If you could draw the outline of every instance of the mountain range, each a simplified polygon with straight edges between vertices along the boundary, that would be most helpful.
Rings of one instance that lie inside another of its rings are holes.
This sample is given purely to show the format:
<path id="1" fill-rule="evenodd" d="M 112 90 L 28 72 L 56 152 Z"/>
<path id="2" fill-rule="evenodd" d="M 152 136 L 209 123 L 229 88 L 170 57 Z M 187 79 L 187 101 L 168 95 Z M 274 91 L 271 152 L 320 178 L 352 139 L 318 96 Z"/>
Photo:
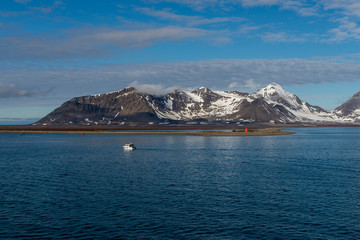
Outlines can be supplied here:
<path id="1" fill-rule="evenodd" d="M 175 90 L 165 95 L 159 96 L 141 92 L 133 87 L 129 87 L 115 92 L 77 97 L 65 102 L 59 107 L 32 125 L 121 125 L 182 123 L 193 124 L 208 124 L 216 122 L 254 123 L 304 123 L 315 122 L 319 123 L 334 122 L 360 122 L 360 91 L 346 102 L 331 112 L 303 101 L 294 94 L 286 91 L 279 84 L 273 83 L 251 94 L 234 91 L 214 91 L 206 87 L 202 87 L 192 91 Z"/>

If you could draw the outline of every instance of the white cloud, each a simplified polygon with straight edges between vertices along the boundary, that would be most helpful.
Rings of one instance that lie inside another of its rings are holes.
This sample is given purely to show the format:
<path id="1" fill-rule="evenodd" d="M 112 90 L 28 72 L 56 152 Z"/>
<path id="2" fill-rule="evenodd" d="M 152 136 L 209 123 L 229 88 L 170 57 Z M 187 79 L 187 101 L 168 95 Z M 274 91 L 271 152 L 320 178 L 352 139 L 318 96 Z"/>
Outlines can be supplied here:
<path id="1" fill-rule="evenodd" d="M 178 87 L 205 86 L 213 88 L 223 89 L 230 85 L 234 82 L 238 82 L 239 86 L 245 86 L 248 88 L 253 88 L 273 82 L 287 85 L 328 82 L 355 81 L 360 80 L 360 64 L 344 62 L 335 62 L 295 59 L 265 60 L 260 59 L 250 60 L 245 60 L 234 59 L 230 60 L 215 60 L 192 62 L 164 63 L 152 64 L 139 64 L 123 67 L 117 66 L 119 78 L 130 81 L 136 80 L 142 84 L 161 84 L 165 86 L 173 86 L 175 82 Z"/>
<path id="2" fill-rule="evenodd" d="M 155 3 L 164 2 L 172 2 L 188 6 L 203 13 L 205 9 L 211 8 L 217 12 L 222 9 L 230 12 L 239 7 L 252 8 L 270 6 L 275 6 L 281 11 L 292 11 L 303 17 L 318 17 L 315 21 L 319 20 L 328 22 L 330 26 L 334 24 L 334 18 L 337 25 L 329 30 L 325 28 L 318 29 L 317 33 L 295 32 L 291 33 L 285 30 L 274 29 L 266 32 L 259 36 L 265 41 L 276 42 L 340 42 L 349 40 L 354 41 L 359 41 L 359 31 L 360 27 L 358 26 L 360 15 L 360 4 L 359 0 L 349 0 L 345 1 L 333 0 L 308 1 L 304 0 L 212 0 L 202 1 L 180 0 L 148 0 Z M 240 33 L 247 33 L 250 30 L 262 28 L 252 24 L 253 28 L 240 27 Z M 181 16 L 167 14 L 168 19 Z M 162 17 L 166 17 L 164 11 Z M 195 18 L 192 22 L 196 22 Z M 347 19 L 345 23 L 343 19 Z M 160 17 L 160 12 L 158 12 L 159 16 Z"/>
<path id="3" fill-rule="evenodd" d="M 308 41 L 308 39 L 305 35 L 301 36 L 298 34 L 292 34 L 284 32 L 266 32 L 262 34 L 261 35 L 261 39 L 262 37 L 263 41 L 270 42 L 303 42 Z"/>
<path id="4" fill-rule="evenodd" d="M 203 0 L 199 1 L 189 0 L 144 0 L 144 1 L 152 3 L 169 2 L 177 3 L 180 4 L 187 5 L 194 9 L 198 11 L 201 11 L 211 6 L 212 7 L 220 6 L 219 4 L 219 0 Z M 224 0 L 224 2 L 227 2 L 227 0 Z"/>
<path id="5" fill-rule="evenodd" d="M 264 85 L 256 83 L 254 79 L 243 80 L 239 79 L 238 80 L 229 84 L 228 88 L 231 89 L 241 89 L 242 91 L 246 91 L 251 92 L 260 88 L 264 86 Z M 236 78 L 231 78 L 234 79 Z"/>
<path id="6" fill-rule="evenodd" d="M 241 17 L 221 17 L 207 18 L 200 16 L 195 16 L 179 15 L 174 13 L 169 10 L 154 10 L 150 8 L 138 8 L 137 10 L 140 12 L 149 16 L 155 17 L 159 19 L 173 21 L 181 23 L 189 26 L 208 25 L 213 24 L 217 24 L 233 22 L 241 22 L 245 21 L 245 19 Z"/>
<path id="7" fill-rule="evenodd" d="M 14 84 L 12 84 L 4 83 L 0 82 L 0 98 L 4 98 L 21 97 L 28 97 L 36 95 L 42 95 L 46 93 L 42 91 L 37 89 L 23 89 Z"/>
<path id="8" fill-rule="evenodd" d="M 334 0 L 322 0 L 320 1 L 325 11 L 332 10 L 339 11 L 339 13 L 345 16 L 349 16 L 360 17 L 360 2 L 357 0 L 348 0 L 344 1 Z"/>
<path id="9" fill-rule="evenodd" d="M 90 58 L 110 55 L 114 52 L 118 53 L 125 50 L 148 47 L 162 42 L 169 41 L 199 40 L 217 44 L 229 43 L 234 39 L 244 37 L 258 37 L 267 42 L 339 42 L 349 40 L 360 40 L 359 33 L 358 19 L 352 19 L 360 16 L 360 4 L 353 0 L 349 0 L 350 7 L 342 1 L 329 0 L 327 1 L 311 2 L 300 0 L 207 0 L 201 1 L 179 0 L 148 0 L 148 2 L 173 2 L 199 9 L 205 9 L 211 7 L 231 9 L 235 14 L 234 7 L 243 7 L 250 8 L 268 6 L 277 6 L 279 10 L 291 10 L 302 16 L 314 16 L 325 11 L 330 15 L 336 26 L 329 30 L 325 29 L 313 34 L 308 34 L 296 29 L 290 31 L 279 24 L 269 23 L 265 29 L 264 25 L 255 24 L 251 21 L 235 15 L 227 14 L 214 15 L 218 10 L 208 15 L 188 15 L 176 14 L 173 10 L 164 8 L 157 11 L 155 7 L 130 8 L 154 18 L 167 21 L 165 27 L 159 27 L 163 23 L 157 22 L 157 26 L 141 23 L 132 30 L 126 29 L 121 29 L 117 26 L 111 28 L 91 26 L 85 29 L 74 29 L 58 31 L 52 35 L 40 33 L 34 34 L 25 33 L 3 36 L 0 40 L 0 59 L 23 59 L 27 60 L 46 59 L 67 59 Z M 54 1 L 52 5 L 47 7 L 28 7 L 33 11 L 14 12 L 8 11 L 0 12 L 0 16 L 11 17 L 38 12 L 49 13 L 55 9 L 63 6 L 62 1 Z M 222 24 L 227 24 L 225 28 L 219 28 Z M 28 1 L 25 0 L 17 0 L 24 3 Z M 139 26 L 144 27 L 139 30 Z"/>
<path id="10" fill-rule="evenodd" d="M 162 84 L 140 84 L 136 81 L 133 82 L 129 84 L 131 85 L 128 86 L 131 86 L 135 88 L 140 92 L 154 95 L 159 96 L 165 95 L 170 92 L 178 88 L 176 87 L 169 87 L 165 88 Z"/>
<path id="11" fill-rule="evenodd" d="M 241 91 L 246 91 L 267 85 L 272 82 L 276 82 L 282 85 L 287 86 L 322 83 L 360 81 L 360 64 L 349 62 L 295 59 L 285 59 L 271 60 L 257 59 L 251 60 L 231 59 L 229 60 L 207 60 L 209 61 L 142 64 L 117 64 L 97 66 L 74 67 L 48 67 L 44 68 L 31 66 L 27 67 L 10 69 L 0 69 L 0 82 L 9 82 L 18 86 L 23 86 L 26 81 L 27 86 L 42 86 L 43 89 L 54 88 L 52 96 L 61 97 L 63 100 L 75 96 L 108 92 L 121 89 L 130 85 L 134 84 L 137 88 L 159 94 L 172 90 L 174 85 L 182 89 L 202 86 L 206 86 L 212 89 L 225 90 L 233 89 Z"/>
<path id="12" fill-rule="evenodd" d="M 264 26 L 258 26 L 250 24 L 242 24 L 244 25 L 240 26 L 239 31 L 238 29 L 239 33 L 244 34 L 248 34 L 254 31 L 256 31 L 262 28 Z"/>
<path id="13" fill-rule="evenodd" d="M 237 88 L 239 87 L 239 83 L 237 82 L 231 82 L 228 87 L 228 88 L 232 89 Z"/>
<path id="14" fill-rule="evenodd" d="M 256 83 L 254 79 L 249 79 L 245 81 L 245 88 L 248 89 L 253 90 L 261 88 L 259 87 L 264 87 L 262 86 L 264 85 Z"/>
<path id="15" fill-rule="evenodd" d="M 15 2 L 23 4 L 28 4 L 26 3 L 31 2 L 31 0 L 12 0 Z"/>
<path id="16" fill-rule="evenodd" d="M 91 65 L 66 67 L 62 66 L 46 67 L 30 65 L 26 65 L 4 68 L 0 66 L 0 74 L 2 105 L 11 107 L 38 106 L 44 105 L 56 107 L 75 96 L 112 92 L 133 85 L 141 91 L 159 95 L 165 94 L 177 88 L 185 90 L 192 90 L 203 85 L 214 90 L 234 90 L 250 93 L 273 82 L 278 82 L 283 88 L 336 83 L 341 85 L 346 83 L 354 85 L 354 92 L 360 91 L 360 64 L 352 62 L 340 62 L 338 58 L 334 61 L 319 60 L 289 59 L 268 60 L 260 59 L 248 60 L 232 59 L 228 60 L 191 61 L 186 62 L 136 64 L 117 64 L 97 66 Z M 51 94 L 42 95 L 40 90 L 33 89 L 28 86 L 41 86 L 41 89 L 52 89 Z M 19 96 L 33 96 L 25 101 Z M 335 107 L 334 102 L 331 107 Z M 327 104 L 321 103 L 320 106 Z M 26 86 L 21 88 L 17 86 Z"/>
<path id="17" fill-rule="evenodd" d="M 186 5 L 198 11 L 202 11 L 207 8 L 222 9 L 226 11 L 230 11 L 234 6 L 252 7 L 275 6 L 279 6 L 280 9 L 285 10 L 290 10 L 294 11 L 300 15 L 305 16 L 309 16 L 318 15 L 319 5 L 315 2 L 299 0 L 204 0 L 200 1 L 186 0 L 150 0 L 150 2 L 172 2 L 180 4 Z"/>
<path id="18" fill-rule="evenodd" d="M 107 28 L 79 29 L 73 29 L 54 36 L 40 37 L 35 35 L 21 36 L 8 36 L 0 39 L 0 58 L 7 60 L 10 59 L 40 59 L 85 58 L 109 54 L 114 50 L 134 48 L 141 48 L 153 45 L 162 41 L 178 41 L 188 39 L 197 39 L 212 38 L 216 39 L 216 33 L 196 28 L 187 28 L 172 26 L 167 27 L 136 30 L 122 30 Z"/>
<path id="19" fill-rule="evenodd" d="M 324 41 L 333 42 L 339 42 L 347 40 L 359 40 L 360 38 L 360 26 L 355 22 L 346 17 L 343 18 L 337 19 L 336 20 L 339 24 L 339 26 L 328 31 L 328 37 L 329 38 Z"/>
<path id="20" fill-rule="evenodd" d="M 296 12 L 298 15 L 303 16 L 315 16 L 319 15 L 319 13 L 320 7 L 318 3 L 314 1 L 292 0 L 227 0 L 225 4 L 232 4 L 230 5 L 240 4 L 244 7 L 253 7 L 274 6 L 278 6 L 280 10 L 290 10 Z"/>
<path id="21" fill-rule="evenodd" d="M 3 17 L 15 17 L 23 15 L 33 14 L 33 11 L 0 11 L 0 16 Z"/>
<path id="22" fill-rule="evenodd" d="M 45 14 L 51 13 L 54 9 L 51 7 L 31 7 L 29 8 L 38 12 L 41 12 Z"/>

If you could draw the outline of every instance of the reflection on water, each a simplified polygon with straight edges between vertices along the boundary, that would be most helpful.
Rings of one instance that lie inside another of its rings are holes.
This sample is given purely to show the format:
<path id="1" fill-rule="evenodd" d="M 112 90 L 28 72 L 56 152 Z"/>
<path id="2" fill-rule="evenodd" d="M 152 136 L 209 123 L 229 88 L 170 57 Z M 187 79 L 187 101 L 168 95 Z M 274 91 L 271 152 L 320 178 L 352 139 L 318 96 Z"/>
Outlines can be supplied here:
<path id="1" fill-rule="evenodd" d="M 117 238 L 128 239 L 149 238 L 162 239 L 166 238 L 197 239 L 247 239 L 252 238 L 269 239 L 356 239 L 360 234 L 358 222 L 360 215 L 360 152 L 358 148 L 360 141 L 359 128 L 297 129 L 297 135 L 269 137 L 215 137 L 193 136 L 155 136 L 47 135 L 30 134 L 20 137 L 14 134 L 0 134 L 0 238 Z M 121 146 L 132 141 L 137 147 L 137 151 L 124 151 Z"/>

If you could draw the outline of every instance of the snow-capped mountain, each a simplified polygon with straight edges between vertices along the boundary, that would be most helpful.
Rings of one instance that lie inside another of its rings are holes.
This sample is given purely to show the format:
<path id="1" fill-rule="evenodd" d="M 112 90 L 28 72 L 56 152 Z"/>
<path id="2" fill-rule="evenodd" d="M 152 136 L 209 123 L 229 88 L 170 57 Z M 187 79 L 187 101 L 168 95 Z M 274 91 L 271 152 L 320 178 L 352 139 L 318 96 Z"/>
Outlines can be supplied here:
<path id="1" fill-rule="evenodd" d="M 140 92 L 131 86 L 120 91 L 105 94 L 76 97 L 66 102 L 35 124 L 36 125 L 72 125 L 137 124 L 163 124 L 171 122 L 189 122 L 193 121 L 202 122 L 222 121 L 276 123 L 312 122 L 317 121 L 327 122 L 332 121 L 351 120 L 349 115 L 340 115 L 341 108 L 335 112 L 330 112 L 316 106 L 311 105 L 303 101 L 293 94 L 284 90 L 280 85 L 273 83 L 252 94 L 230 91 L 213 91 L 203 86 L 193 91 L 176 90 L 163 96 L 157 96 Z"/>
<path id="2" fill-rule="evenodd" d="M 290 120 L 292 121 L 330 121 L 339 119 L 330 112 L 325 110 L 320 107 L 311 105 L 303 101 L 296 96 L 292 93 L 285 91 L 280 85 L 276 83 L 272 83 L 266 87 L 259 90 L 252 95 L 264 98 L 266 102 L 274 107 L 279 106 L 285 107 L 284 108 L 295 117 Z M 286 121 L 286 119 L 283 120 Z"/>
<path id="3" fill-rule="evenodd" d="M 350 121 L 360 122 L 360 91 L 355 94 L 347 101 L 343 104 L 335 109 L 335 113 L 340 116 L 344 119 Z"/>

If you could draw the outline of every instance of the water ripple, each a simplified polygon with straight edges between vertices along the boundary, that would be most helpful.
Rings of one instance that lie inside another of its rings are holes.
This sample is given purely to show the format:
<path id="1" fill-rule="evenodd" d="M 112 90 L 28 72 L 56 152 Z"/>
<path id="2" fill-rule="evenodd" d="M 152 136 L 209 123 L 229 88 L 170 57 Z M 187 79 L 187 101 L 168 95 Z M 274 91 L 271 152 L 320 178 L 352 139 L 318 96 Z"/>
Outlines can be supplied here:
<path id="1" fill-rule="evenodd" d="M 129 141 L 127 136 L 26 135 L 22 139 L 10 134 L 0 134 L 0 239 L 20 239 L 66 238 L 90 239 L 286 239 L 357 239 L 360 234 L 360 204 L 360 167 L 358 146 L 360 135 L 357 129 L 342 129 L 343 135 L 328 129 L 316 130 L 316 135 L 306 128 L 301 134 L 278 137 L 230 138 L 215 138 L 180 136 L 131 136 L 131 141 L 136 143 L 141 150 L 129 153 L 122 150 L 120 146 Z"/>

